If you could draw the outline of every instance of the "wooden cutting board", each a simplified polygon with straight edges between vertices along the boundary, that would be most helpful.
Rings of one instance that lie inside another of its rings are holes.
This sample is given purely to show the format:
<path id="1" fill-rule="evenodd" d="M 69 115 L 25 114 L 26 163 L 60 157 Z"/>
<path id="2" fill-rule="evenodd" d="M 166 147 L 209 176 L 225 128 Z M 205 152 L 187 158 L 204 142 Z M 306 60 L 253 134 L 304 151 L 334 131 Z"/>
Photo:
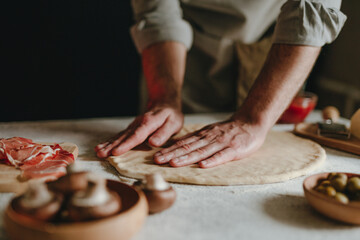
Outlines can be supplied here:
<path id="1" fill-rule="evenodd" d="M 350 139 L 345 140 L 325 137 L 321 136 L 317 134 L 317 126 L 316 124 L 306 123 L 300 123 L 296 125 L 295 124 L 294 133 L 297 135 L 303 137 L 308 138 L 322 145 L 339 150 L 352 153 L 359 155 L 360 155 L 360 139 L 351 136 Z"/>
<path id="2" fill-rule="evenodd" d="M 15 167 L 4 164 L 0 164 L 0 192 L 10 192 L 19 193 L 23 191 L 27 187 L 28 181 L 29 180 L 22 180 L 20 177 L 21 172 L 20 170 L 15 168 Z M 66 142 L 58 144 L 63 148 L 63 149 L 73 154 L 74 155 L 74 159 L 76 159 L 78 155 L 78 148 L 75 144 L 67 142 Z M 42 143 L 40 144 L 52 145 L 55 143 Z"/>

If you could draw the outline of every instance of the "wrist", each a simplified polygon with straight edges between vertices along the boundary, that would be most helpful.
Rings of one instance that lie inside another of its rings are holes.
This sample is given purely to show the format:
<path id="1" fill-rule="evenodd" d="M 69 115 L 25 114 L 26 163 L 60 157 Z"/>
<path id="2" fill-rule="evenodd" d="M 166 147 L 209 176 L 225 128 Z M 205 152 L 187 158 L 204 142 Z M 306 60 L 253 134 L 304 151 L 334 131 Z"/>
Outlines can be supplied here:
<path id="1" fill-rule="evenodd" d="M 265 111 L 254 111 L 254 108 L 246 109 L 245 107 L 241 107 L 238 111 L 235 112 L 231 118 L 233 121 L 238 122 L 245 123 L 253 128 L 257 129 L 265 133 L 269 131 L 272 127 L 276 121 Z"/>
<path id="2" fill-rule="evenodd" d="M 181 111 L 181 99 L 180 97 L 162 96 L 164 97 L 149 98 L 147 102 L 147 109 L 161 108 L 165 108 L 169 107 L 179 111 Z"/>

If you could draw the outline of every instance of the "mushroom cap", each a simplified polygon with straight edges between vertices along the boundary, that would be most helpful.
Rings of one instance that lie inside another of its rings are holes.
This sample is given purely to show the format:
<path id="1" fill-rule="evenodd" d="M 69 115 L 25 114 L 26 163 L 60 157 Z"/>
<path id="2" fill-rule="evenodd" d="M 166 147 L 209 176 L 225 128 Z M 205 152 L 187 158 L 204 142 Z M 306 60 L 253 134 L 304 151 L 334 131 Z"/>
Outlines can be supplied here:
<path id="1" fill-rule="evenodd" d="M 49 188 L 54 191 L 63 193 L 64 194 L 68 195 L 78 191 L 86 189 L 86 188 L 88 184 L 87 176 L 88 172 L 73 172 L 75 173 L 70 173 L 52 182 L 47 183 Z"/>
<path id="2" fill-rule="evenodd" d="M 99 219 L 107 217 L 113 215 L 117 213 L 121 210 L 121 199 L 119 195 L 115 192 L 111 191 L 112 192 L 109 192 L 110 197 L 107 202 L 104 203 L 99 205 L 91 206 L 79 206 L 75 205 L 70 201 L 67 208 L 68 210 L 69 218 L 73 221 L 83 221 Z"/>
<path id="3" fill-rule="evenodd" d="M 147 199 L 149 208 L 149 213 L 157 213 L 165 210 L 172 206 L 176 199 L 176 193 L 174 189 L 170 186 L 171 187 L 166 190 L 160 191 L 157 190 L 153 190 L 143 189 Z"/>
<path id="4" fill-rule="evenodd" d="M 121 207 L 121 199 L 119 195 L 115 192 L 108 189 L 106 185 L 107 180 L 93 173 L 89 173 L 87 176 L 88 184 L 86 189 L 77 192 L 72 195 L 70 199 L 68 204 L 68 208 L 69 218 L 74 221 L 82 221 L 102 218 L 113 215 L 120 211 Z"/>
<path id="5" fill-rule="evenodd" d="M 13 207 L 14 210 L 20 214 L 27 216 L 31 218 L 44 221 L 48 221 L 55 218 L 59 212 L 61 208 L 63 201 L 63 197 L 61 194 L 55 193 L 54 194 L 51 200 L 44 204 L 40 206 L 36 207 L 31 207 L 24 205 L 23 200 L 24 196 L 22 195 L 17 197 L 13 199 L 11 203 Z"/>

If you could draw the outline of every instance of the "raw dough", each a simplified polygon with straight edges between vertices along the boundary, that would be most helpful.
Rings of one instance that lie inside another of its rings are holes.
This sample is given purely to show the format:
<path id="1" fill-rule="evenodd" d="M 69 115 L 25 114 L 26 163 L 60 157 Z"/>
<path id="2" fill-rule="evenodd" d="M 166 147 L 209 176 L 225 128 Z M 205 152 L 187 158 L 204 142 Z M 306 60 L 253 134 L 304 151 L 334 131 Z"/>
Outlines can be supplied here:
<path id="1" fill-rule="evenodd" d="M 312 171 L 318 167 L 325 161 L 326 157 L 324 149 L 319 145 L 314 142 L 296 136 L 291 133 L 271 131 L 268 135 L 262 147 L 255 153 L 249 157 L 239 160 L 230 162 L 219 166 L 207 169 L 202 169 L 196 164 L 184 167 L 174 168 L 167 165 L 158 165 L 153 162 L 153 154 L 159 150 L 150 148 L 139 150 L 132 150 L 120 156 L 112 156 L 107 159 L 121 174 L 125 176 L 139 179 L 143 179 L 146 174 L 153 173 L 160 173 L 166 180 L 171 182 L 186 183 L 206 185 L 229 185 L 252 184 L 260 184 L 278 182 L 287 180 L 304 175 Z M 184 135 L 201 127 L 198 125 L 188 125 L 177 135 Z"/>

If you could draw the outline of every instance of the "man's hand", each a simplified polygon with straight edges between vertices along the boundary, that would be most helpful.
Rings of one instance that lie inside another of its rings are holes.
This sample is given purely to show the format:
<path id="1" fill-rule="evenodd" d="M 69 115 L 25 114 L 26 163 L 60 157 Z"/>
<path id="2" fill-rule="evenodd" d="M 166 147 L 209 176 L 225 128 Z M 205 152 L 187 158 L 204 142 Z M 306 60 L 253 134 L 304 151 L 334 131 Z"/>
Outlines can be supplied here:
<path id="1" fill-rule="evenodd" d="M 240 159 L 248 156 L 260 148 L 266 136 L 267 131 L 263 128 L 237 120 L 231 119 L 232 120 L 209 125 L 193 133 L 191 133 L 179 139 L 170 147 L 157 152 L 154 156 L 154 161 L 158 164 L 168 163 L 174 167 L 180 167 L 196 163 L 199 163 L 199 167 L 206 168 L 213 167 L 236 159 Z"/>
<path id="2" fill-rule="evenodd" d="M 268 132 L 288 105 L 307 77 L 319 53 L 320 48 L 316 47 L 279 44 L 274 44 L 271 49 L 262 70 L 243 105 L 238 110 L 229 121 L 210 125 L 194 133 L 188 135 L 177 141 L 174 145 L 155 154 L 154 161 L 159 164 L 168 163 L 172 166 L 177 167 L 183 166 L 195 163 L 199 163 L 200 167 L 206 168 L 216 166 L 223 163 L 248 156 L 260 148 Z"/>
<path id="3" fill-rule="evenodd" d="M 109 140 L 96 146 L 95 150 L 98 157 L 103 158 L 113 155 L 120 155 L 130 150 L 148 139 L 149 144 L 157 147 L 163 145 L 168 139 L 182 128 L 183 122 L 183 116 L 180 110 L 169 106 L 157 106 L 149 110 L 144 114 L 139 116 L 123 131 Z"/>

